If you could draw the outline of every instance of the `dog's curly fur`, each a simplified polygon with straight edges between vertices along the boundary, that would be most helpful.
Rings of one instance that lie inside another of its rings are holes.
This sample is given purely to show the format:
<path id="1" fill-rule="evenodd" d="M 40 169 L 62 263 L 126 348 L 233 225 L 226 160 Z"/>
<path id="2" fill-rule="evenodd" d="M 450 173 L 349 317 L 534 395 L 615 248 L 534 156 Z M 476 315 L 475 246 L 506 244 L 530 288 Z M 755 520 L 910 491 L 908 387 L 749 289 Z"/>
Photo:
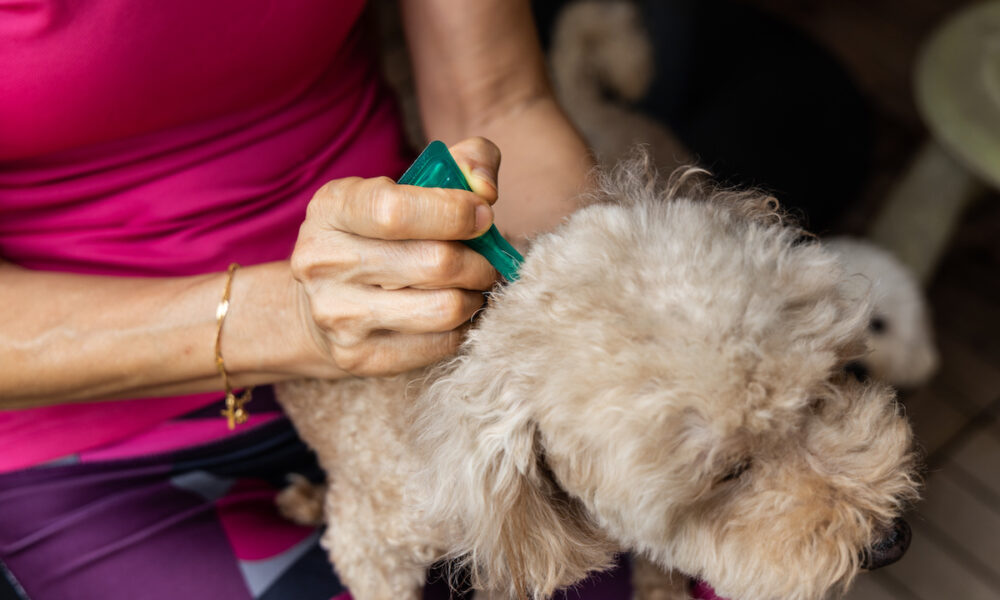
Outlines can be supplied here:
<path id="1" fill-rule="evenodd" d="M 416 598 L 428 563 L 443 557 L 457 558 L 470 566 L 474 585 L 520 597 L 541 598 L 609 564 L 617 550 L 629 549 L 662 567 L 707 580 L 722 595 L 747 599 L 818 599 L 831 588 L 845 588 L 859 569 L 859 555 L 876 542 L 917 492 L 910 426 L 896 409 L 893 391 L 879 383 L 859 383 L 842 373 L 844 364 L 863 354 L 870 300 L 852 288 L 834 256 L 784 220 L 772 199 L 753 193 L 700 191 L 677 177 L 667 189 L 655 186 L 635 162 L 607 178 L 591 204 L 575 213 L 561 228 L 536 240 L 523 264 L 520 280 L 495 292 L 457 357 L 433 368 L 389 378 L 298 382 L 281 386 L 278 397 L 329 475 L 324 542 L 341 576 L 358 599 Z"/>

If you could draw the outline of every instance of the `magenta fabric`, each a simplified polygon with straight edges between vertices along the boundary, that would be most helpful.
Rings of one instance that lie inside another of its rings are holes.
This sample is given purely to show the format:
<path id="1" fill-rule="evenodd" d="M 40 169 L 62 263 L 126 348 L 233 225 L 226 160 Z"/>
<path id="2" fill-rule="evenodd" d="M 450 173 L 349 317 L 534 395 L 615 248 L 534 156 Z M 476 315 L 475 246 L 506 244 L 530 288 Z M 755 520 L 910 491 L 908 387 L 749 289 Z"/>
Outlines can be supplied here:
<path id="1" fill-rule="evenodd" d="M 163 422 L 144 432 L 116 442 L 76 454 L 82 463 L 112 460 L 118 460 L 163 453 L 212 442 L 233 435 L 234 430 L 229 430 L 225 419 L 215 418 L 173 420 Z M 281 412 L 255 412 L 249 416 L 241 431 L 257 427 L 281 417 Z"/>
<path id="2" fill-rule="evenodd" d="M 309 198 L 325 181 L 346 176 L 399 175 L 412 157 L 403 140 L 394 102 L 379 79 L 361 14 L 364 0 L 298 0 L 288 3 L 260 0 L 179 0 L 150 4 L 121 0 L 0 0 L 0 257 L 31 269 L 123 276 L 177 276 L 224 270 L 231 261 L 247 265 L 289 257 Z M 0 471 L 22 467 L 118 441 L 216 400 L 217 393 L 180 398 L 90 403 L 0 413 Z"/>
<path id="3" fill-rule="evenodd" d="M 694 584 L 692 592 L 692 597 L 696 600 L 727 600 L 715 594 L 714 588 L 703 582 L 699 581 Z"/>
<path id="4" fill-rule="evenodd" d="M 216 501 L 217 516 L 236 558 L 242 561 L 258 561 L 267 560 L 286 552 L 304 541 L 315 533 L 315 528 L 296 525 L 283 518 L 275 518 L 274 510 L 261 510 L 260 506 L 275 506 L 277 491 L 264 480 L 245 479 L 238 481 L 230 487 L 226 494 Z"/>

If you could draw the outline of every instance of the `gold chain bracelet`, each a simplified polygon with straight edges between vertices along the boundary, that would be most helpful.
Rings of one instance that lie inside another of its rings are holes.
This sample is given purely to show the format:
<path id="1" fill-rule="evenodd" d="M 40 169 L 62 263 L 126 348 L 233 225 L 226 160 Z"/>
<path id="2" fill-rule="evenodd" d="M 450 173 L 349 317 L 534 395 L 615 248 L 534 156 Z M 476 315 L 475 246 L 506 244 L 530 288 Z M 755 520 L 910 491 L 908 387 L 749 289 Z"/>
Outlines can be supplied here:
<path id="1" fill-rule="evenodd" d="M 235 429 L 236 425 L 245 423 L 249 417 L 245 406 L 251 399 L 253 387 L 248 387 L 241 394 L 236 395 L 231 385 L 230 378 L 225 366 L 221 351 L 221 340 L 224 321 L 229 309 L 232 283 L 235 271 L 241 266 L 236 263 L 231 263 L 228 268 L 224 294 L 217 307 L 216 313 L 217 327 L 215 341 L 215 359 L 216 367 L 223 380 L 225 391 L 225 407 L 220 414 L 227 419 L 227 423 L 230 430 Z"/>

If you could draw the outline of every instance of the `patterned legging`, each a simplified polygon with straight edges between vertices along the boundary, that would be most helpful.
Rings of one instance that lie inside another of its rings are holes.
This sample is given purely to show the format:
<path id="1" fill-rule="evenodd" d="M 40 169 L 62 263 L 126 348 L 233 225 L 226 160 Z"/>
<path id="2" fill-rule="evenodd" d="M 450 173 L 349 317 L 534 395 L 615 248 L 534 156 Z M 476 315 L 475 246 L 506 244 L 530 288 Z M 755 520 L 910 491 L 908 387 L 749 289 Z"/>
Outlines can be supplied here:
<path id="1" fill-rule="evenodd" d="M 319 477 L 312 453 L 302 444 L 285 418 L 280 418 L 239 435 L 179 451 L 143 457 L 40 467 L 0 475 L 0 599 L 41 600 L 341 600 L 349 598 L 318 543 L 320 532 L 285 521 L 275 510 L 274 497 L 290 471 Z M 567 592 L 566 598 L 613 600 L 630 597 L 626 566 Z M 424 597 L 448 598 L 447 582 L 432 576 Z"/>

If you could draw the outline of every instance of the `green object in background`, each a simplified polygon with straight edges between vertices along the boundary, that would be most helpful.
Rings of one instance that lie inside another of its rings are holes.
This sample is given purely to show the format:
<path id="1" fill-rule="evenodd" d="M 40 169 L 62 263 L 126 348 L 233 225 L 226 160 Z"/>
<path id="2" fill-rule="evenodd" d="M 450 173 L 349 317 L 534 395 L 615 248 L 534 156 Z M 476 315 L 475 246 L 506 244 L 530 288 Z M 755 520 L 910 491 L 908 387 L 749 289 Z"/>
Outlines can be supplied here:
<path id="1" fill-rule="evenodd" d="M 430 187 L 471 190 L 463 174 L 445 145 L 440 141 L 433 141 L 424 150 L 397 182 L 401 184 L 430 188 Z M 523 259 L 519 252 L 504 239 L 495 226 L 491 225 L 490 229 L 479 237 L 463 242 L 488 260 L 507 281 L 512 282 L 518 278 L 518 268 Z"/>

